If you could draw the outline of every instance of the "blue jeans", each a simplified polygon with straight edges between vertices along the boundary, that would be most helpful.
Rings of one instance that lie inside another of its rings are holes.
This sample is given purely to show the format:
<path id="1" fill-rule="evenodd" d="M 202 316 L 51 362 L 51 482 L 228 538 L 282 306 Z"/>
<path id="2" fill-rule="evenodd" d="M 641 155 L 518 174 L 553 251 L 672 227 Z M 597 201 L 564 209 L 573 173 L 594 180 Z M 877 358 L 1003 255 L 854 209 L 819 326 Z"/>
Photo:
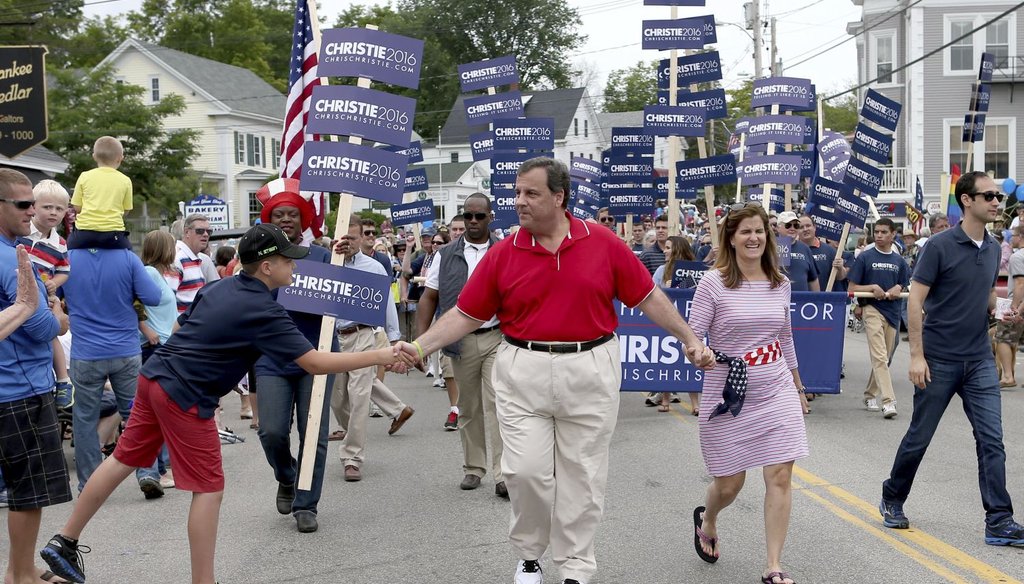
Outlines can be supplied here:
<path id="1" fill-rule="evenodd" d="M 883 482 L 882 497 L 889 501 L 904 502 L 909 495 L 916 473 L 938 425 L 953 396 L 959 394 L 963 403 L 963 408 L 973 429 L 978 460 L 980 490 L 988 526 L 996 526 L 1013 517 L 1011 500 L 1006 488 L 1005 459 L 1001 421 L 1001 400 L 995 363 L 990 359 L 962 362 L 927 359 L 931 380 L 924 390 L 915 387 L 913 416 L 908 430 L 901 443 L 895 458 L 889 479 Z"/>
<path id="2" fill-rule="evenodd" d="M 127 421 L 136 391 L 141 358 L 137 356 L 100 360 L 71 360 L 69 373 L 75 388 L 75 403 L 73 407 L 73 430 L 75 445 L 75 462 L 80 491 L 84 488 L 88 479 L 102 461 L 102 456 L 97 427 L 99 422 L 100 406 L 104 385 L 109 380 L 117 402 L 118 410 L 123 420 Z M 155 460 L 152 467 L 136 469 L 137 479 L 150 478 L 159 479 Z"/>
<path id="3" fill-rule="evenodd" d="M 290 434 L 293 410 L 297 421 L 299 437 L 299 456 L 303 452 L 307 420 L 310 407 L 313 379 L 313 375 L 287 376 L 261 376 L 257 377 L 259 408 L 259 427 L 258 434 L 267 459 L 274 471 L 275 479 L 280 483 L 288 485 L 296 484 L 300 466 L 290 449 Z M 323 402 L 311 490 L 304 491 L 297 488 L 292 508 L 293 512 L 303 510 L 316 512 L 321 493 L 328 449 L 328 434 L 330 415 L 330 397 L 327 393 Z M 334 375 L 327 377 L 327 392 L 333 387 Z"/>

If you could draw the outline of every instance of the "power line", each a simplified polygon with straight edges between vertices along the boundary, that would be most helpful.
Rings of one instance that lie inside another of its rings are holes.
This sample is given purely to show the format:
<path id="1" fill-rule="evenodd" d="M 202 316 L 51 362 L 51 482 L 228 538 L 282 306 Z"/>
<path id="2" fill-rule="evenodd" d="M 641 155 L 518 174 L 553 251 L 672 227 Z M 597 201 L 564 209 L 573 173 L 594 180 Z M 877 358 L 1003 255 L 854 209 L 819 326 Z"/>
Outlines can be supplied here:
<path id="1" fill-rule="evenodd" d="M 894 11 L 884 19 L 868 27 L 857 32 L 856 34 L 842 37 L 837 37 L 805 52 L 797 55 L 792 58 L 797 58 L 807 54 L 833 42 L 839 39 L 839 42 L 830 47 L 796 63 L 786 66 L 787 69 L 792 68 L 807 62 L 844 44 L 874 29 L 895 17 L 905 13 L 910 9 L 925 0 L 916 0 L 913 3 L 898 11 Z"/>
<path id="2" fill-rule="evenodd" d="M 776 17 L 781 17 L 791 15 L 812 7 L 823 2 L 825 0 L 816 0 L 802 7 L 772 15 Z"/>
<path id="3" fill-rule="evenodd" d="M 1016 11 L 1024 7 L 1024 0 L 1015 6 L 968 32 L 954 39 L 924 55 L 899 67 L 895 68 L 884 76 L 886 76 L 897 73 L 930 57 L 966 38 L 967 38 Z M 825 102 L 870 85 L 880 80 L 881 76 L 836 94 L 824 98 Z"/>

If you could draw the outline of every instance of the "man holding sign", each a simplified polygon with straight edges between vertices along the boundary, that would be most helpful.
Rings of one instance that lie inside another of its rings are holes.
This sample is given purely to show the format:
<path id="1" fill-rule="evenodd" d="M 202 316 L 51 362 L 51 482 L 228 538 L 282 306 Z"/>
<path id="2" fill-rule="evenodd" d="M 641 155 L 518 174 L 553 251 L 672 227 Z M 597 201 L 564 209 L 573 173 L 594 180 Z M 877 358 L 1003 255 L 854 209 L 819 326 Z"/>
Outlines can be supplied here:
<path id="1" fill-rule="evenodd" d="M 617 417 L 621 374 L 620 353 L 614 331 L 618 323 L 613 302 L 618 297 L 626 306 L 639 307 L 655 322 L 685 343 L 687 357 L 699 367 L 710 368 L 714 363 L 713 353 L 697 338 L 633 253 L 609 231 L 572 217 L 567 211 L 571 191 L 568 167 L 554 159 L 539 157 L 523 162 L 515 181 L 515 206 L 522 229 L 490 248 L 466 284 L 454 310 L 449 311 L 406 350 L 407 362 L 413 363 L 477 329 L 497 314 L 504 340 L 499 346 L 493 374 L 497 411 L 503 442 L 502 469 L 512 503 L 510 540 L 519 558 L 514 580 L 516 584 L 541 584 L 543 577 L 539 559 L 549 547 L 565 584 L 587 584 L 597 571 L 593 542 L 603 510 L 610 443 Z"/>

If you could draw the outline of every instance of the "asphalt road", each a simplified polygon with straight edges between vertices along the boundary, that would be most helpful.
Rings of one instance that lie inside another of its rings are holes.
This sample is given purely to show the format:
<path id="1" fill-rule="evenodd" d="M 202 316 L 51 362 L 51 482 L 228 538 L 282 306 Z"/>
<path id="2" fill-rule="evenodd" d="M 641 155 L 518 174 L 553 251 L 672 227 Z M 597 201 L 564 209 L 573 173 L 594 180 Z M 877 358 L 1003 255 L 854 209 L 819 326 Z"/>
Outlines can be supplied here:
<path id="1" fill-rule="evenodd" d="M 319 515 L 320 532 L 299 535 L 290 516 L 278 516 L 274 503 L 276 485 L 253 430 L 238 421 L 238 401 L 225 399 L 230 425 L 239 427 L 247 442 L 223 447 L 227 480 L 218 547 L 218 577 L 221 583 L 511 583 L 515 559 L 507 543 L 508 503 L 496 497 L 489 478 L 478 491 L 461 492 L 461 449 L 457 435 L 441 430 L 447 410 L 445 392 L 430 388 L 430 380 L 418 375 L 388 377 L 387 382 L 417 413 L 399 433 L 389 438 L 386 419 L 371 420 L 363 482 L 343 483 L 342 466 L 333 447 Z M 908 355 L 906 343 L 899 347 L 893 368 L 900 413 L 893 421 L 863 410 L 860 399 L 869 369 L 864 336 L 847 334 L 845 394 L 817 399 L 807 420 L 812 456 L 799 462 L 794 477 L 793 514 L 783 562 L 799 583 L 877 582 L 922 583 L 945 582 L 1016 583 L 1024 580 L 1024 549 L 992 547 L 983 544 L 983 514 L 977 484 L 977 464 L 971 430 L 955 398 L 922 466 L 906 510 L 914 529 L 899 531 L 882 528 L 876 508 L 882 482 L 910 419 L 912 390 L 906 378 Z M 745 490 L 720 519 L 721 560 L 713 566 L 700 561 L 693 552 L 691 515 L 709 481 L 700 459 L 696 421 L 680 403 L 668 415 L 643 406 L 640 394 L 623 394 L 618 425 L 612 445 L 606 513 L 598 538 L 599 575 L 591 584 L 757 583 L 764 565 L 763 484 L 757 471 L 749 476 Z M 89 583 L 189 582 L 185 519 L 190 497 L 173 489 L 161 500 L 145 501 L 131 479 L 113 495 L 81 539 L 94 550 L 85 558 Z M 1024 388 L 1003 393 L 1009 491 L 1024 508 Z M 63 523 L 72 507 L 63 505 L 44 511 L 41 543 Z M 547 556 L 548 582 L 559 582 Z M 7 538 L 0 539 L 0 556 L 6 561 Z"/>

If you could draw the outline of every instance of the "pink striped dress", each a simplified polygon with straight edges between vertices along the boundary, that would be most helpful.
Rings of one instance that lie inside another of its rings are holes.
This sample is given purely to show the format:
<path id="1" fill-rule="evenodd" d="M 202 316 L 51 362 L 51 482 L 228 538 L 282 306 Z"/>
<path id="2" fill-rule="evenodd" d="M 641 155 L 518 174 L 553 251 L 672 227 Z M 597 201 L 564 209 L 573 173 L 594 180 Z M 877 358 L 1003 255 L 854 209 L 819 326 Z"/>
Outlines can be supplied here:
<path id="1" fill-rule="evenodd" d="M 748 386 L 741 412 L 737 417 L 727 412 L 709 421 L 708 416 L 721 401 L 728 365 L 720 363 L 712 370 L 705 373 L 700 408 L 699 437 L 702 454 L 708 473 L 714 476 L 729 476 L 752 468 L 792 461 L 808 456 L 809 451 L 801 405 L 790 370 L 798 366 L 792 337 L 790 313 L 791 289 L 788 279 L 772 290 L 769 282 L 744 282 L 736 289 L 726 288 L 719 270 L 709 270 L 696 288 L 688 323 L 698 337 L 709 334 L 708 346 L 731 357 L 738 357 L 779 340 L 784 357 L 768 364 L 748 365 Z"/>

